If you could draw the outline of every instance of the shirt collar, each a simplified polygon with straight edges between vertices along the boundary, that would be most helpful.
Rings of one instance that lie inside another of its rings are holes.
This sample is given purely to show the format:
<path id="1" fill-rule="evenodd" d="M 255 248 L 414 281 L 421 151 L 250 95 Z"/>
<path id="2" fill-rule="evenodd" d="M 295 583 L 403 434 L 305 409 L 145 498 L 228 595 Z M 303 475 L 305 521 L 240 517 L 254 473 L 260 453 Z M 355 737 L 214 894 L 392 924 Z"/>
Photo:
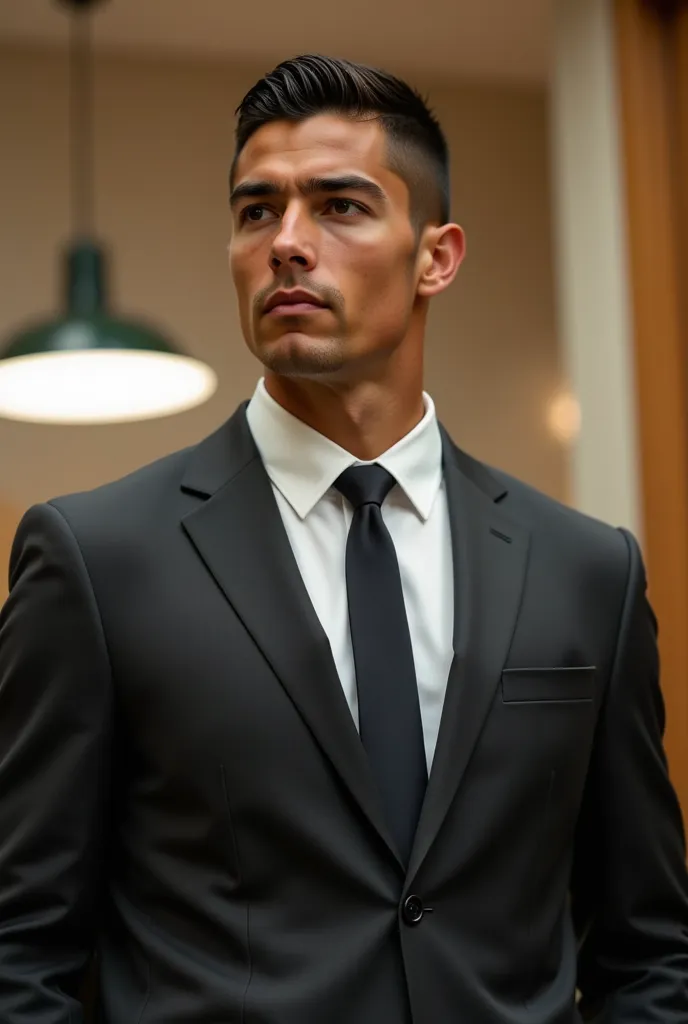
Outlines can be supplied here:
<path id="1" fill-rule="evenodd" d="M 288 412 L 270 396 L 261 377 L 247 409 L 248 424 L 270 479 L 303 520 L 349 465 L 362 464 L 356 457 Z M 384 467 L 395 479 L 421 518 L 427 521 L 442 480 L 442 445 L 434 404 L 430 396 L 424 392 L 425 415 L 415 428 L 374 461 Z"/>

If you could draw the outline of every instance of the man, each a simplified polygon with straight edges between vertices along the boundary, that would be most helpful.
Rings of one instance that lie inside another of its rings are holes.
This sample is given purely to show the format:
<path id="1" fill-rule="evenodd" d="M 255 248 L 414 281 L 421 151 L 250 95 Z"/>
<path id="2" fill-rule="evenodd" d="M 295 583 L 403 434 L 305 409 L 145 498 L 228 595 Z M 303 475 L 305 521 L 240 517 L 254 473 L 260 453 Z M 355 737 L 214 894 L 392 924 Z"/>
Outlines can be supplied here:
<path id="1" fill-rule="evenodd" d="M 11 557 L 11 593 L 0 620 L 0 1019 L 3 1024 L 77 1024 L 79 987 L 89 960 L 97 952 L 101 1020 L 111 1024 L 569 1024 L 597 1015 L 606 1024 L 675 1024 L 688 1020 L 688 889 L 681 818 L 664 760 L 654 620 L 645 600 L 644 565 L 633 537 L 571 511 L 459 451 L 439 425 L 421 378 L 428 302 L 452 283 L 464 255 L 464 234 L 449 218 L 448 151 L 439 125 L 413 90 L 389 75 L 345 62 L 309 55 L 282 64 L 249 92 L 239 110 L 236 157 L 231 173 L 231 264 L 246 342 L 265 369 L 253 398 L 210 438 L 111 485 L 32 508 L 21 523 Z"/>

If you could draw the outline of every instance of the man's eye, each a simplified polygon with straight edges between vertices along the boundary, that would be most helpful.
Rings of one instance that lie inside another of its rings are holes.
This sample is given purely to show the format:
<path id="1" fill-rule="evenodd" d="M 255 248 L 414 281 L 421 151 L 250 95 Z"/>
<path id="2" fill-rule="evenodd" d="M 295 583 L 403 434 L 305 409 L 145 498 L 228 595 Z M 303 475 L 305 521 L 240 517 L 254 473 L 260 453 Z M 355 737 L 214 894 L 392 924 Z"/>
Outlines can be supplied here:
<path id="1" fill-rule="evenodd" d="M 265 206 L 256 204 L 244 208 L 241 212 L 240 219 L 242 223 L 248 221 L 256 223 L 266 219 L 264 215 L 268 212 Z"/>
<path id="2" fill-rule="evenodd" d="M 360 205 L 349 199 L 337 198 L 339 199 L 333 199 L 329 205 L 334 212 L 339 215 L 354 215 L 362 212 Z"/>

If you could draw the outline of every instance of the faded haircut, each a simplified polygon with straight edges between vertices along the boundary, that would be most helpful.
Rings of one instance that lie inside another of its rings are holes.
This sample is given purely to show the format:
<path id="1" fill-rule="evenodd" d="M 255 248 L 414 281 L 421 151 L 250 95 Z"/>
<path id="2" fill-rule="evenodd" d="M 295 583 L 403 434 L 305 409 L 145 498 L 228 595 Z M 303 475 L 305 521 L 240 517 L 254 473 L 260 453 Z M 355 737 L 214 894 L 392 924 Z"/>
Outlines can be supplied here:
<path id="1" fill-rule="evenodd" d="M 230 175 L 230 188 L 234 181 L 236 165 L 241 152 L 251 136 L 263 126 L 283 120 L 298 122 L 320 114 L 331 113 L 362 120 L 377 119 L 388 137 L 388 166 L 404 180 L 409 189 L 411 218 L 417 231 L 429 223 L 448 223 L 450 216 L 450 177 L 448 145 L 440 124 L 419 92 L 400 79 L 384 71 L 345 60 L 313 54 L 287 59 L 261 79 L 250 89 L 235 112 L 238 117 L 235 136 L 236 148 Z"/>

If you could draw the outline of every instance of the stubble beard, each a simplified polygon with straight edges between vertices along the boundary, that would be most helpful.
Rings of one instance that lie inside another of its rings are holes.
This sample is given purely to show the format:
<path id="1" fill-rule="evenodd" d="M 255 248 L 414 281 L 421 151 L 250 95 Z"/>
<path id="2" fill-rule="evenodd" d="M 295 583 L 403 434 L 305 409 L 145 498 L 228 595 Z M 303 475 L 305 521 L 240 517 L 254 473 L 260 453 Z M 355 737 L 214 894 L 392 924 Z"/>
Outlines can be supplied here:
<path id="1" fill-rule="evenodd" d="M 339 374 L 346 364 L 343 340 L 336 336 L 315 337 L 300 331 L 297 319 L 291 331 L 285 331 L 279 338 L 259 340 L 256 349 L 256 354 L 265 367 L 271 372 L 287 377 L 321 377 Z"/>

